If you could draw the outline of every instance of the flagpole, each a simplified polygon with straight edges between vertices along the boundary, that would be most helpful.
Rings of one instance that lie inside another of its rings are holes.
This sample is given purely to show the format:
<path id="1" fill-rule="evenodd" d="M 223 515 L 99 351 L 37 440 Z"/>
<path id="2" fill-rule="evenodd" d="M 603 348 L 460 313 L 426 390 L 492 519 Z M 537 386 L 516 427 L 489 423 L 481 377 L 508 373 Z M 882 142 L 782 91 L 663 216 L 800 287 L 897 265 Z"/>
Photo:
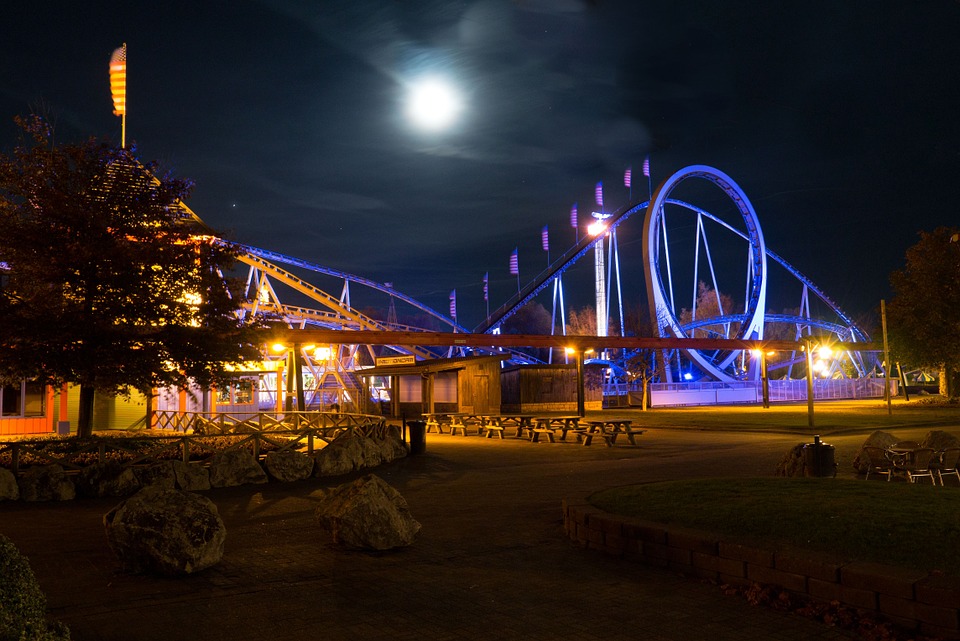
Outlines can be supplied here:
<path id="1" fill-rule="evenodd" d="M 121 117 L 121 148 L 126 148 L 126 78 L 127 56 L 127 45 L 124 43 L 112 53 L 109 65 L 109 74 L 112 98 L 114 105 L 114 114 Z"/>

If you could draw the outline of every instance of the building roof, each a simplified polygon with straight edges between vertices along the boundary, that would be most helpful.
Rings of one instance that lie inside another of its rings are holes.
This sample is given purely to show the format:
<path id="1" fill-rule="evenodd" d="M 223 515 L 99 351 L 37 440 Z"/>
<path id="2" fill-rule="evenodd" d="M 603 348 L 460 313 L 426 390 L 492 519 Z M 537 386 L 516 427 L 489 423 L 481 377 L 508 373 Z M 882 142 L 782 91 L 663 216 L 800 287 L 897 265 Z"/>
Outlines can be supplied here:
<path id="1" fill-rule="evenodd" d="M 423 360 L 411 365 L 391 365 L 354 370 L 356 374 L 360 377 L 417 375 L 464 369 L 469 365 L 486 362 L 498 362 L 509 359 L 510 355 L 493 355 L 491 356 L 474 356 Z"/>

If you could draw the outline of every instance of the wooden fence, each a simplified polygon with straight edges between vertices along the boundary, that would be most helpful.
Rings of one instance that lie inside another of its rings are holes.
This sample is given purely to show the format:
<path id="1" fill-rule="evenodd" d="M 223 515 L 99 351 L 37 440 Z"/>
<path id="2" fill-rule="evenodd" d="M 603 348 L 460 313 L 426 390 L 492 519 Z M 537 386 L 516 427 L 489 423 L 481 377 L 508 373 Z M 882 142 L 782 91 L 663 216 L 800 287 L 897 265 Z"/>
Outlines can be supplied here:
<path id="1" fill-rule="evenodd" d="M 312 454 L 322 441 L 325 445 L 344 432 L 355 432 L 370 436 L 383 436 L 388 430 L 383 417 L 370 415 L 309 412 L 292 412 L 281 416 L 262 414 L 242 420 L 223 415 L 212 417 L 208 414 L 193 414 L 188 421 L 181 421 L 193 433 L 165 434 L 146 433 L 134 435 L 110 436 L 97 435 L 90 438 L 28 439 L 0 442 L 0 465 L 17 474 L 25 466 L 58 464 L 68 471 L 76 472 L 94 465 L 116 460 L 122 467 L 144 466 L 163 460 L 181 460 L 186 463 L 221 451 L 246 448 L 257 458 L 266 451 L 297 450 Z"/>

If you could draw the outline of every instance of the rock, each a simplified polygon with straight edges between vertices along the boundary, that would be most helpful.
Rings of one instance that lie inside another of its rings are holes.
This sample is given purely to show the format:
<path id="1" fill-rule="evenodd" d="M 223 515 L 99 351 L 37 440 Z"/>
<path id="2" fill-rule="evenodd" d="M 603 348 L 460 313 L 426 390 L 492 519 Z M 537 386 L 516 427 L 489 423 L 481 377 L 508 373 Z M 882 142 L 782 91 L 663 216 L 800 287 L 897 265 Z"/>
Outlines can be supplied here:
<path id="1" fill-rule="evenodd" d="M 866 461 L 861 463 L 862 448 L 869 446 L 879 447 L 884 449 L 896 443 L 899 439 L 888 433 L 881 430 L 876 430 L 866 440 L 861 447 L 861 449 L 853 459 L 853 466 L 859 475 L 866 473 L 869 467 Z"/>
<path id="2" fill-rule="evenodd" d="M 398 492 L 377 476 L 371 474 L 344 485 L 324 491 L 320 498 L 320 504 L 314 513 L 320 526 L 331 533 L 334 543 L 345 547 L 383 551 L 411 545 L 419 533 L 422 526 L 411 516 L 406 502 Z"/>
<path id="3" fill-rule="evenodd" d="M 406 457 L 409 453 L 407 445 L 401 438 L 398 431 L 396 434 L 388 433 L 387 436 L 381 439 L 375 439 L 380 448 L 383 462 L 391 462 L 398 459 Z"/>
<path id="4" fill-rule="evenodd" d="M 314 472 L 315 476 L 322 477 L 343 475 L 362 468 L 364 463 L 364 437 L 353 432 L 344 432 L 315 454 L 316 467 Z"/>
<path id="5" fill-rule="evenodd" d="M 920 443 L 921 447 L 928 447 L 933 449 L 937 452 L 947 448 L 960 447 L 960 439 L 951 434 L 941 430 L 935 430 L 929 432 Z"/>
<path id="6" fill-rule="evenodd" d="M 306 479 L 311 476 L 315 463 L 314 458 L 306 454 L 292 450 L 268 452 L 265 458 L 264 465 L 268 474 L 278 481 L 289 482 Z"/>
<path id="7" fill-rule="evenodd" d="M 185 491 L 167 489 L 157 486 L 149 486 L 118 505 L 102 517 L 109 545 L 123 566 L 127 571 L 154 573 L 166 576 L 177 576 L 191 574 L 215 565 L 222 559 L 226 530 L 215 505 L 205 497 Z"/>
<path id="8" fill-rule="evenodd" d="M 201 465 L 185 463 L 182 461 L 173 461 L 173 468 L 177 487 L 183 490 L 190 491 L 198 491 L 209 490 L 211 487 L 209 470 Z"/>
<path id="9" fill-rule="evenodd" d="M 0 468 L 0 500 L 17 500 L 20 494 L 19 488 L 16 477 L 10 469 Z"/>
<path id="10" fill-rule="evenodd" d="M 76 497 L 76 491 L 74 483 L 66 474 L 60 465 L 52 464 L 53 465 L 31 467 L 24 472 L 19 480 L 20 498 L 25 501 L 47 501 L 54 500 L 58 501 L 71 500 Z"/>
<path id="11" fill-rule="evenodd" d="M 268 483 L 267 475 L 252 454 L 244 449 L 235 449 L 219 452 L 210 459 L 210 483 L 212 487 L 227 487 L 248 484 Z"/>
<path id="12" fill-rule="evenodd" d="M 176 485 L 176 477 L 173 465 L 174 461 L 161 461 L 145 467 L 136 469 L 135 471 L 141 487 L 154 486 L 158 486 L 168 489 L 175 489 Z"/>
<path id="13" fill-rule="evenodd" d="M 69 631 L 62 623 L 48 623 L 46 618 L 47 601 L 31 568 L 27 558 L 23 556 L 12 542 L 4 536 L 0 534 L 0 575 L 3 579 L 0 583 L 0 639 L 11 639 L 37 641 L 69 641 L 70 637 Z"/>
<path id="14" fill-rule="evenodd" d="M 103 463 L 97 463 L 81 470 L 75 482 L 77 494 L 84 497 L 113 497 L 128 496 L 133 494 L 141 488 L 140 483 L 132 468 L 124 468 L 119 462 L 111 460 Z"/>
<path id="15" fill-rule="evenodd" d="M 804 448 L 805 444 L 798 444 L 791 448 L 782 458 L 775 471 L 775 475 L 779 477 L 787 477 L 804 476 L 804 466 L 805 462 L 804 455 Z"/>
<path id="16" fill-rule="evenodd" d="M 360 440 L 362 451 L 362 456 L 359 462 L 358 469 L 377 467 L 385 462 L 384 453 L 382 448 L 380 439 L 377 439 L 361 435 Z"/>

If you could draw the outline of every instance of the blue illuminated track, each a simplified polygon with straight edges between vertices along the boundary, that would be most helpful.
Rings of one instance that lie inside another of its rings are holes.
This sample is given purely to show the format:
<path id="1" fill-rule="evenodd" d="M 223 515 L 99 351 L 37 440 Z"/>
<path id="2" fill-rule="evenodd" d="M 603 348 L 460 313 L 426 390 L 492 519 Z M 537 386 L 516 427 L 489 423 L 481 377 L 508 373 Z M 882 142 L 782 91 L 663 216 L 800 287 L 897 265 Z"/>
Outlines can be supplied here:
<path id="1" fill-rule="evenodd" d="M 603 238 L 604 234 L 592 237 L 586 236 L 554 261 L 516 294 L 512 296 L 500 307 L 492 312 L 486 320 L 474 328 L 473 333 L 486 333 L 491 332 L 550 285 L 552 281 L 574 264 Z M 649 201 L 639 203 L 622 207 L 605 220 L 605 231 L 611 231 L 632 215 L 647 208 Z"/>

